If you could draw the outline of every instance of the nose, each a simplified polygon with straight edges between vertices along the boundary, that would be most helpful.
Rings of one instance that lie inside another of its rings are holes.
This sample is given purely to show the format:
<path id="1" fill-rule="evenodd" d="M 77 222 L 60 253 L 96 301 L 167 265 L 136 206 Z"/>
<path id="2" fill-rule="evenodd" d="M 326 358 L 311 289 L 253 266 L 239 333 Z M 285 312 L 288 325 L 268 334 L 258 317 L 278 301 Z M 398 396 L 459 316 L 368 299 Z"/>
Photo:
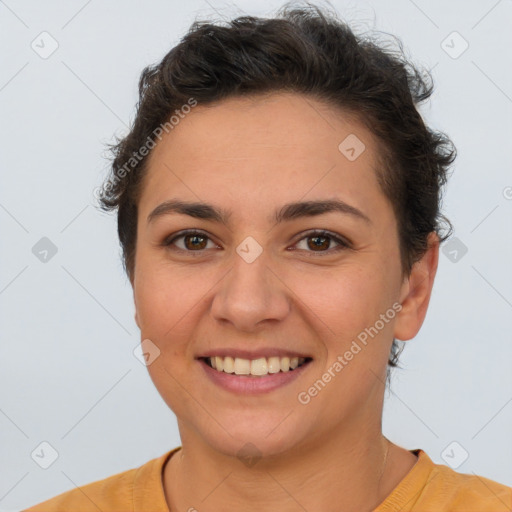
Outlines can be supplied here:
<path id="1" fill-rule="evenodd" d="M 257 259 L 250 263 L 235 254 L 233 267 L 221 281 L 213 299 L 211 307 L 211 312 L 216 321 L 231 324 L 237 331 L 251 332 L 259 329 L 270 322 L 275 323 L 286 318 L 290 310 L 290 291 L 284 283 L 277 272 L 269 267 L 267 257 L 266 259 L 263 252 Z"/>

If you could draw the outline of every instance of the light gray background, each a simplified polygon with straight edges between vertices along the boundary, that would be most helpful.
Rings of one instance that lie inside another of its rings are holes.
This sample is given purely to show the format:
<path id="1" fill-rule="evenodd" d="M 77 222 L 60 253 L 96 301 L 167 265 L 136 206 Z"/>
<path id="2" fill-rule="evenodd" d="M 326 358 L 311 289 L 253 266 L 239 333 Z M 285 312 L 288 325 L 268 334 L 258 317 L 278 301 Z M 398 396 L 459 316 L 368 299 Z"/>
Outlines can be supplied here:
<path id="1" fill-rule="evenodd" d="M 0 40 L 3 61 L 0 70 L 1 150 L 0 221 L 1 225 L 0 280 L 1 333 L 0 356 L 0 510 L 12 512 L 74 487 L 135 467 L 180 444 L 174 415 L 159 396 L 144 367 L 131 352 L 140 340 L 135 320 L 131 289 L 122 271 L 114 218 L 96 210 L 92 193 L 104 177 L 108 163 L 102 156 L 114 133 L 124 134 L 134 114 L 139 74 L 145 65 L 158 61 L 180 39 L 194 19 L 248 14 L 268 15 L 283 4 L 276 1 L 239 0 L 236 5 L 217 0 L 159 1 L 97 1 L 47 2 L 0 0 Z M 455 226 L 455 236 L 469 249 L 456 263 L 442 253 L 428 315 L 418 336 L 407 345 L 385 402 L 384 434 L 407 449 L 423 448 L 435 462 L 445 464 L 442 453 L 455 440 L 470 456 L 456 471 L 478 474 L 512 486 L 512 270 L 512 203 L 511 146 L 512 78 L 510 61 L 512 9 L 511 0 L 453 1 L 404 0 L 359 2 L 339 0 L 332 3 L 358 32 L 374 28 L 398 35 L 415 62 L 432 68 L 437 92 L 422 111 L 430 124 L 450 134 L 460 152 L 444 199 L 444 210 Z M 31 452 L 46 440 L 60 455 L 46 471 L 31 458 Z M 30 47 L 45 30 L 58 42 L 58 49 L 45 60 Z M 44 264 L 31 251 L 40 238 L 47 237 L 59 248 L 56 255 Z M 470 47 L 455 59 L 466 40 Z M 462 449 L 457 445 L 452 455 L 459 458 Z"/>

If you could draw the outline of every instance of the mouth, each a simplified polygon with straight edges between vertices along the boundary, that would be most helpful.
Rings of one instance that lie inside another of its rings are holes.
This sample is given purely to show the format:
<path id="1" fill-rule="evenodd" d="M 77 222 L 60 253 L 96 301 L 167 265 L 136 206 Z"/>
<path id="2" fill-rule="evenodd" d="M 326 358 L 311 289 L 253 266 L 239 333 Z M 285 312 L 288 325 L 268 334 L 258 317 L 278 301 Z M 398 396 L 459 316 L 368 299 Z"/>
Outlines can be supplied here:
<path id="1" fill-rule="evenodd" d="M 199 357 L 207 366 L 220 373 L 249 377 L 265 377 L 271 375 L 295 372 L 312 361 L 312 357 L 300 357 L 291 355 L 282 357 L 278 356 L 265 357 L 261 357 L 254 359 L 250 359 L 228 356 L 219 356 Z"/>

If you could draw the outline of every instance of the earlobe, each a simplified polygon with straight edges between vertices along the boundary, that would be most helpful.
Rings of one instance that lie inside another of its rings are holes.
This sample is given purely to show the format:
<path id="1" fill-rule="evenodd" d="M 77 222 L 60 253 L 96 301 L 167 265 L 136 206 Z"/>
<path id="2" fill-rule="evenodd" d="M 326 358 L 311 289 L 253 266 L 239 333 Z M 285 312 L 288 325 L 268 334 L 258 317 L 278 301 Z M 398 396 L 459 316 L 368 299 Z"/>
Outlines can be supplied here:
<path id="1" fill-rule="evenodd" d="M 414 264 L 409 277 L 405 280 L 401 290 L 401 301 L 402 309 L 397 316 L 394 332 L 394 337 L 400 340 L 405 341 L 415 337 L 422 325 L 426 315 L 431 294 L 438 264 L 439 252 L 439 238 L 435 232 L 431 232 L 428 238 L 428 249 L 421 259 Z"/>

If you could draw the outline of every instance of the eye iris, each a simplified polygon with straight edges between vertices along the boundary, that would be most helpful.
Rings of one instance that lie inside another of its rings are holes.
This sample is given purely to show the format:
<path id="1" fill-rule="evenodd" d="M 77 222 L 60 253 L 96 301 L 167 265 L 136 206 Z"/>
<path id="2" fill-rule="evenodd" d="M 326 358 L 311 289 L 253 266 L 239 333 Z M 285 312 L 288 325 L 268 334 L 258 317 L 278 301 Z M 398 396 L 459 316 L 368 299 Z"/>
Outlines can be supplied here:
<path id="1" fill-rule="evenodd" d="M 328 248 L 329 244 L 329 242 L 328 237 L 322 236 L 314 236 L 308 238 L 315 241 L 313 245 L 309 244 L 310 248 L 316 248 L 314 249 L 321 248 Z M 322 239 L 326 242 L 318 244 L 317 241 Z"/>
<path id="2" fill-rule="evenodd" d="M 192 233 L 183 235 L 184 244 L 187 250 L 199 249 L 200 250 L 205 248 L 207 244 L 208 237 L 204 236 L 199 233 Z M 331 237 L 327 235 L 312 235 L 307 237 L 308 243 L 308 247 L 316 252 L 320 252 L 316 249 L 328 249 L 330 244 Z"/>
<path id="3" fill-rule="evenodd" d="M 189 249 L 198 249 L 196 248 L 203 249 L 205 246 L 205 241 L 206 237 L 199 235 L 186 235 L 184 238 L 185 242 L 185 246 Z M 196 245 L 197 240 L 203 240 L 204 243 L 200 246 Z M 191 239 L 195 240 L 193 241 L 191 246 L 186 242 Z"/>

